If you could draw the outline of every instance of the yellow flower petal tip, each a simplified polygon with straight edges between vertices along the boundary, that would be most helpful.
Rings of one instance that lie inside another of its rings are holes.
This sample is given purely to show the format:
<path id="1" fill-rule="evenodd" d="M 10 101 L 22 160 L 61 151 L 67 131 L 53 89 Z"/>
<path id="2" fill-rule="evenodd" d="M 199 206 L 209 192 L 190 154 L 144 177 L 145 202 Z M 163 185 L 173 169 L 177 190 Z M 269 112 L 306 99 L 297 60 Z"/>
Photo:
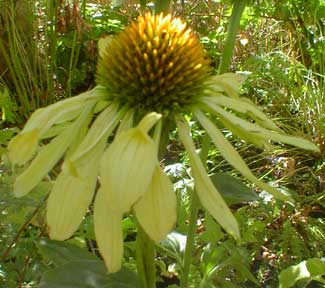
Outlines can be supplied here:
<path id="1" fill-rule="evenodd" d="M 157 164 L 155 168 L 150 186 L 142 198 L 135 204 L 134 209 L 137 219 L 150 238 L 157 242 L 165 238 L 168 233 L 172 230 L 176 222 L 176 196 L 174 192 L 172 183 Z"/>
<path id="2" fill-rule="evenodd" d="M 109 202 L 106 193 L 101 189 L 99 189 L 95 202 L 94 209 L 94 218 L 95 232 L 97 244 L 100 252 L 103 258 L 109 273 L 114 273 L 120 270 L 122 265 L 123 251 L 123 244 L 122 221 L 122 213 L 115 209 L 113 210 L 108 204 Z"/>
<path id="3" fill-rule="evenodd" d="M 15 164 L 22 165 L 32 158 L 35 153 L 37 149 L 39 137 L 39 131 L 36 129 L 33 130 L 25 133 L 21 133 L 19 134 L 10 141 L 8 147 L 9 152 L 8 156 L 11 163 L 15 165 Z"/>
<path id="4" fill-rule="evenodd" d="M 151 112 L 153 113 L 149 113 L 142 119 L 138 125 L 138 128 L 145 134 L 149 132 L 149 131 L 157 122 L 162 116 L 162 115 L 155 112 Z"/>

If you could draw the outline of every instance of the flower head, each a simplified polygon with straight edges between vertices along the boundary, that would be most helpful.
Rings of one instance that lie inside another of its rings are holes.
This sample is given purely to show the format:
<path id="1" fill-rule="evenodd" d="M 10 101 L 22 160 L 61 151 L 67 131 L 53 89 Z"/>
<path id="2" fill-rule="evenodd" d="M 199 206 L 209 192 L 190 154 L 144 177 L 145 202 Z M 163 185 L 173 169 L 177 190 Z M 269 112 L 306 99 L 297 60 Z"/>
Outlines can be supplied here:
<path id="1" fill-rule="evenodd" d="M 146 13 L 143 17 L 139 17 L 138 22 L 134 22 L 115 38 L 111 40 L 102 53 L 102 56 L 98 63 L 97 82 L 108 90 L 112 100 L 129 107 L 144 112 L 153 111 L 164 113 L 173 111 L 178 112 L 185 111 L 191 106 L 195 105 L 203 95 L 204 84 L 209 70 L 208 60 L 198 40 L 192 31 L 178 18 L 174 18 L 170 15 L 164 17 L 163 15 L 155 16 Z"/>
<path id="2" fill-rule="evenodd" d="M 232 213 L 208 176 L 191 137 L 191 129 L 184 115 L 192 115 L 204 129 L 226 160 L 246 178 L 279 199 L 292 201 L 291 197 L 282 193 L 256 178 L 236 150 L 209 117 L 217 117 L 222 124 L 243 139 L 261 146 L 269 146 L 269 140 L 286 143 L 306 149 L 317 151 L 317 147 L 307 140 L 286 135 L 250 101 L 239 97 L 239 88 L 242 78 L 234 74 L 209 76 L 208 62 L 202 48 L 193 33 L 180 19 L 169 16 L 146 14 L 133 23 L 114 39 L 109 41 L 100 52 L 101 57 L 98 63 L 97 81 L 99 85 L 92 90 L 36 111 L 19 134 L 9 144 L 9 157 L 13 164 L 28 166 L 17 178 L 13 188 L 17 197 L 28 194 L 63 157 L 62 170 L 56 179 L 47 204 L 47 221 L 51 238 L 61 240 L 69 238 L 78 228 L 96 191 L 98 176 L 100 184 L 94 206 L 95 232 L 99 248 L 110 273 L 120 269 L 123 252 L 123 239 L 121 224 L 124 214 L 132 210 L 146 233 L 155 241 L 163 239 L 176 223 L 176 199 L 171 182 L 160 167 L 157 154 L 160 146 L 160 135 L 169 131 L 163 131 L 161 122 L 166 118 L 176 123 L 179 137 L 189 155 L 196 191 L 203 206 L 222 226 L 227 232 L 236 238 L 240 238 L 238 225 Z M 108 138 L 116 131 L 114 140 L 108 145 Z M 45 138 L 47 144 L 41 144 Z"/>

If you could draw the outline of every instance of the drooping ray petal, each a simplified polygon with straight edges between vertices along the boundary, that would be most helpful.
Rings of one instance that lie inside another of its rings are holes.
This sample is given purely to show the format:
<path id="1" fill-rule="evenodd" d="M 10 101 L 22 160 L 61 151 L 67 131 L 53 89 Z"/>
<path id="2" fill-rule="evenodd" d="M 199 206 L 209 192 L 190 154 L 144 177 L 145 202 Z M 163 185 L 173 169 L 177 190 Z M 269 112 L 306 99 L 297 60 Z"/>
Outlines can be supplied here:
<path id="1" fill-rule="evenodd" d="M 9 152 L 9 159 L 14 164 L 22 165 L 32 158 L 36 151 L 38 144 L 38 142 L 42 137 L 53 125 L 72 120 L 77 117 L 83 110 L 87 103 L 93 103 L 93 104 L 99 100 L 101 96 L 96 94 L 94 90 L 86 92 L 77 96 L 61 101 L 60 101 L 45 108 L 40 108 L 33 113 L 23 129 L 18 135 L 11 140 L 8 146 Z M 25 145 L 20 144 L 24 142 L 26 146 L 20 151 L 18 150 Z"/>
<path id="2" fill-rule="evenodd" d="M 260 127 L 260 126 L 240 118 L 226 111 L 217 105 L 212 103 L 208 106 L 217 114 L 220 115 L 231 122 L 236 125 L 241 129 L 251 134 L 256 135 L 266 140 L 271 140 L 288 144 L 304 149 L 319 152 L 319 148 L 311 142 L 305 139 L 293 136 L 289 136 L 284 134 L 282 134 Z"/>
<path id="3" fill-rule="evenodd" d="M 47 221 L 49 228 L 49 233 L 51 238 L 57 240 L 64 240 L 70 237 L 78 228 L 93 197 L 97 181 L 98 171 L 98 163 L 106 145 L 106 138 L 103 138 L 92 150 L 72 164 L 74 169 L 70 167 L 62 171 L 55 182 L 47 203 Z M 66 164 L 66 168 L 70 165 Z M 72 169 L 74 173 L 71 174 Z"/>
<path id="4" fill-rule="evenodd" d="M 255 133 L 251 133 L 247 131 L 236 125 L 228 119 L 220 115 L 218 115 L 219 120 L 220 120 L 225 127 L 242 140 L 246 141 L 247 143 L 251 143 L 257 146 L 265 149 L 269 151 L 271 151 L 273 147 L 270 142 L 269 139 L 266 139 L 261 135 Z M 212 110 L 210 109 L 207 111 L 209 112 Z"/>
<path id="5" fill-rule="evenodd" d="M 105 148 L 107 139 L 117 125 L 124 111 L 117 111 L 117 106 L 113 105 L 104 110 L 96 119 L 80 145 L 70 157 L 66 157 L 63 167 L 63 169 L 55 183 L 48 201 L 47 210 L 47 221 L 50 228 L 50 236 L 54 239 L 61 240 L 69 238 L 79 226 L 93 195 L 95 189 L 99 167 L 98 164 Z M 84 150 L 85 146 L 91 149 Z M 62 203 L 62 205 L 57 205 L 57 203 Z"/>
<path id="6" fill-rule="evenodd" d="M 89 103 L 85 108 L 77 120 L 73 123 L 63 132 L 51 141 L 50 143 L 43 147 L 27 169 L 19 176 L 17 178 L 14 185 L 14 192 L 15 196 L 20 197 L 28 193 L 41 181 L 60 159 L 71 143 L 73 139 L 77 136 L 78 132 L 84 125 L 88 120 L 89 115 L 94 104 L 95 103 Z"/>
<path id="7" fill-rule="evenodd" d="M 235 168 L 246 178 L 254 183 L 258 186 L 274 195 L 276 198 L 287 201 L 293 202 L 293 199 L 288 195 L 286 195 L 259 180 L 254 176 L 245 162 L 241 157 L 234 147 L 228 141 L 219 130 L 201 111 L 197 110 L 194 114 L 202 126 L 207 132 L 218 149 L 226 160 Z"/>
<path id="8" fill-rule="evenodd" d="M 213 76 L 209 78 L 210 87 L 211 87 L 217 92 L 224 92 L 229 96 L 238 100 L 240 92 L 240 87 L 245 78 L 244 76 L 232 73 L 223 73 L 225 74 L 217 75 Z"/>
<path id="9" fill-rule="evenodd" d="M 176 198 L 171 181 L 169 179 L 160 168 L 158 163 L 157 163 L 153 174 L 151 183 L 148 189 L 141 199 L 134 205 L 134 210 L 137 218 L 140 224 L 148 235 L 155 241 L 157 242 L 165 238 L 168 232 L 172 229 L 176 222 Z"/>
<path id="10" fill-rule="evenodd" d="M 131 207 L 147 190 L 150 183 L 157 157 L 157 147 L 152 139 L 147 135 L 148 131 L 160 117 L 155 117 L 159 114 L 154 113 L 150 113 L 141 121 L 137 127 L 129 129 L 117 136 L 105 152 L 101 160 L 100 165 L 101 185 L 102 189 L 107 195 L 108 199 L 117 206 L 116 208 L 123 213 L 129 211 Z"/>
<path id="11" fill-rule="evenodd" d="M 94 222 L 96 239 L 99 250 L 110 273 L 116 272 L 121 269 L 121 265 L 123 254 L 123 246 L 122 223 L 122 215 L 121 211 L 116 210 L 111 207 L 108 203 L 112 204 L 111 200 L 107 198 L 107 194 L 100 188 L 97 194 L 94 207 Z"/>
<path id="12" fill-rule="evenodd" d="M 22 133 L 32 130 L 36 128 L 40 129 L 41 136 L 44 133 L 54 124 L 62 123 L 62 121 L 69 121 L 75 118 L 80 113 L 78 113 L 85 105 L 89 101 L 93 102 L 97 102 L 104 97 L 103 93 L 100 93 L 97 87 L 92 90 L 87 91 L 77 96 L 72 97 L 55 103 L 51 105 L 44 108 L 41 108 L 35 111 L 30 118 L 22 131 Z"/>
<path id="13" fill-rule="evenodd" d="M 118 121 L 122 118 L 125 113 L 125 109 L 118 110 L 118 106 L 114 104 L 110 104 L 105 110 L 101 112 L 92 125 L 87 134 L 85 138 L 75 152 L 71 157 L 71 161 L 75 161 L 80 158 L 87 153 L 100 142 L 103 138 L 107 138 L 109 134 L 111 134 L 113 130 L 117 125 Z"/>
<path id="14" fill-rule="evenodd" d="M 119 135 L 120 133 L 129 129 L 133 127 L 133 123 L 134 111 L 132 110 L 128 110 L 123 118 L 120 123 L 116 132 L 116 134 L 115 136 Z"/>
<path id="15" fill-rule="evenodd" d="M 138 130 L 139 128 L 142 132 L 144 134 L 148 133 L 151 128 L 156 124 L 159 119 L 160 121 L 161 116 L 162 115 L 154 112 L 144 115 L 146 116 L 144 117 L 143 117 L 138 125 Z"/>
<path id="16" fill-rule="evenodd" d="M 10 141 L 8 147 L 9 153 L 8 155 L 10 160 L 13 165 L 18 164 L 18 165 L 22 165 L 32 158 L 36 151 L 38 146 L 39 136 L 39 130 L 35 129 L 22 134 L 19 134 Z"/>
<path id="17" fill-rule="evenodd" d="M 226 107 L 238 112 L 245 114 L 251 117 L 262 127 L 277 131 L 281 131 L 281 129 L 270 119 L 257 107 L 251 102 L 249 102 L 249 99 L 244 98 L 240 98 L 236 99 L 224 96 L 220 96 L 216 97 L 207 97 L 202 100 L 208 107 L 211 102 L 217 105 Z"/>
<path id="18" fill-rule="evenodd" d="M 233 235 L 236 239 L 240 239 L 240 234 L 237 222 L 235 218 L 225 202 L 222 197 L 216 189 L 211 180 L 208 176 L 206 171 L 199 157 L 196 153 L 194 145 L 191 138 L 190 126 L 186 123 L 185 119 L 177 118 L 176 120 L 179 136 L 190 158 L 192 173 L 195 180 L 195 187 L 201 203 L 216 220 L 229 234 Z"/>

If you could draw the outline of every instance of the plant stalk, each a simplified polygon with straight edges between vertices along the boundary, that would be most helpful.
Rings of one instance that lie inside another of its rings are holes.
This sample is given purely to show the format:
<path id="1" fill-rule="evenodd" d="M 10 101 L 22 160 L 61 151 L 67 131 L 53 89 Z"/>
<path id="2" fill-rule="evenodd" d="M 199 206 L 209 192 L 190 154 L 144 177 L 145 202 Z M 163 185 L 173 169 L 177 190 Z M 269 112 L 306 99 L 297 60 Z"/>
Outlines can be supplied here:
<path id="1" fill-rule="evenodd" d="M 171 8 L 171 1 L 169 0 L 156 0 L 155 3 L 155 12 L 156 14 L 163 13 L 168 13 Z"/>
<path id="2" fill-rule="evenodd" d="M 227 34 L 223 50 L 221 57 L 221 62 L 219 68 L 219 74 L 223 74 L 224 73 L 228 70 L 231 60 L 235 43 L 237 32 L 240 26 L 240 21 L 243 13 L 248 1 L 246 0 L 234 0 L 232 11 L 229 22 L 227 32 Z"/>
<path id="3" fill-rule="evenodd" d="M 140 287 L 145 288 L 156 288 L 156 279 L 155 256 L 155 244 L 145 232 L 142 228 L 138 222 L 137 227 L 136 254 L 136 261 L 139 279 L 140 283 Z"/>
<path id="4" fill-rule="evenodd" d="M 195 235 L 197 216 L 199 208 L 199 200 L 196 192 L 193 188 L 191 196 L 190 211 L 189 227 L 188 228 L 186 244 L 182 270 L 181 281 L 181 287 L 183 288 L 187 288 L 189 280 L 190 268 L 192 260 L 192 256 L 194 248 L 195 240 Z"/>
<path id="5" fill-rule="evenodd" d="M 182 268 L 181 283 L 181 288 L 185 288 L 189 287 L 189 282 L 190 268 L 192 261 L 192 257 L 195 246 L 195 236 L 197 221 L 197 217 L 200 205 L 199 199 L 197 193 L 195 189 L 193 189 L 191 194 L 190 213 L 186 244 L 185 251 Z M 201 151 L 200 154 L 201 162 L 206 163 L 207 158 L 210 147 L 210 139 L 206 134 L 203 138 Z"/>

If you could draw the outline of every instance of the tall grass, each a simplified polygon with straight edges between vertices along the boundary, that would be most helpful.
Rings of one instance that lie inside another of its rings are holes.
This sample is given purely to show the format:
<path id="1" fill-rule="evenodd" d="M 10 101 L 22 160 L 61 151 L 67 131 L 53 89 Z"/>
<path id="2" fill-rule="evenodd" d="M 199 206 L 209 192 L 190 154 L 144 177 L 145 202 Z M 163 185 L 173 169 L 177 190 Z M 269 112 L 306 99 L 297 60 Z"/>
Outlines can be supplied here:
<path id="1" fill-rule="evenodd" d="M 55 1 L 17 0 L 6 0 L 1 3 L 0 22 L 0 32 L 3 36 L 0 39 L 0 71 L 0 82 L 9 90 L 10 100 L 18 110 L 13 111 L 16 123 L 20 125 L 24 124 L 32 112 L 38 108 L 48 105 L 63 97 L 71 97 L 72 81 L 75 73 L 82 43 L 79 38 L 83 31 L 78 30 L 77 25 L 70 27 L 70 22 L 77 21 L 86 6 L 86 1 L 75 1 L 72 6 L 66 0 Z M 58 48 L 62 43 L 62 39 L 68 31 L 73 41 L 65 52 L 69 60 L 59 66 L 58 61 L 62 55 L 58 55 Z M 72 30 L 63 32 L 59 30 L 59 15 L 65 26 Z M 81 13 L 78 7 L 83 7 Z M 62 73 L 64 77 L 59 78 Z"/>

